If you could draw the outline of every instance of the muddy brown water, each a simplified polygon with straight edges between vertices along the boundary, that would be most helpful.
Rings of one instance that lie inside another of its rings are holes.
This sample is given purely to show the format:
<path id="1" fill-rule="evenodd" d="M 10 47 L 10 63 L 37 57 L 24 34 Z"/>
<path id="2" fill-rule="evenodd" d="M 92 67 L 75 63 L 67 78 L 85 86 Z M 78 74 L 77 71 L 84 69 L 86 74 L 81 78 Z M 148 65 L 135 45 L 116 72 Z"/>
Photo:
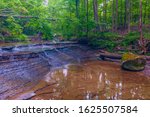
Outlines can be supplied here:
<path id="1" fill-rule="evenodd" d="M 46 100 L 81 100 L 111 100 L 130 99 L 128 100 L 137 99 L 150 99 L 150 68 L 148 65 L 145 70 L 141 72 L 132 72 L 121 70 L 120 63 L 116 63 L 96 60 L 97 59 L 84 59 L 92 56 L 93 50 L 88 50 L 84 47 L 79 48 L 77 45 L 77 47 L 73 46 L 74 47 L 69 47 L 61 49 L 58 49 L 54 51 L 46 51 L 46 58 L 43 59 L 42 52 L 41 56 L 35 58 L 25 59 L 13 62 L 4 62 L 0 63 L 0 99 L 15 99 Z"/>
<path id="2" fill-rule="evenodd" d="M 145 75 L 143 72 L 134 72 L 124 71 L 120 69 L 120 65 L 115 63 L 93 60 L 95 61 L 87 61 L 83 62 L 80 64 L 71 65 L 67 65 L 61 68 L 58 68 L 53 70 L 43 77 L 43 79 L 33 88 L 24 93 L 18 95 L 13 99 L 20 99 L 24 97 L 29 97 L 26 99 L 39 100 L 72 100 L 77 100 L 75 99 L 82 100 L 121 100 L 128 99 L 126 100 L 141 99 L 150 99 L 150 77 Z"/>

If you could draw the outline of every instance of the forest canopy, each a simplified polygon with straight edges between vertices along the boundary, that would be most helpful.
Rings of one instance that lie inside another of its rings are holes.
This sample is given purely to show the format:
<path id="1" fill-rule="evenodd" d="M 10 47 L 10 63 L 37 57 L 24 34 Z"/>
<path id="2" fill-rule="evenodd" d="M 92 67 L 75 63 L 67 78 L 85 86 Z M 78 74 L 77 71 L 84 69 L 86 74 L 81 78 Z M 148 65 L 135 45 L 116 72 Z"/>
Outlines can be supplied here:
<path id="1" fill-rule="evenodd" d="M 30 36 L 34 36 L 45 40 L 49 40 L 53 39 L 57 36 L 61 41 L 61 39 L 65 40 L 67 39 L 71 40 L 78 39 L 82 40 L 85 39 L 90 39 L 90 44 L 94 46 L 110 46 L 108 47 L 113 48 L 118 44 L 111 41 L 117 39 L 121 39 L 122 41 L 121 45 L 126 46 L 130 44 L 134 43 L 134 41 L 140 38 L 140 28 L 142 28 L 142 35 L 144 39 L 149 40 L 150 38 L 150 0 L 8 0 L 0 0 L 0 41 L 9 41 L 11 40 L 16 41 L 21 41 L 28 40 Z M 142 25 L 140 27 L 140 20 Z"/>

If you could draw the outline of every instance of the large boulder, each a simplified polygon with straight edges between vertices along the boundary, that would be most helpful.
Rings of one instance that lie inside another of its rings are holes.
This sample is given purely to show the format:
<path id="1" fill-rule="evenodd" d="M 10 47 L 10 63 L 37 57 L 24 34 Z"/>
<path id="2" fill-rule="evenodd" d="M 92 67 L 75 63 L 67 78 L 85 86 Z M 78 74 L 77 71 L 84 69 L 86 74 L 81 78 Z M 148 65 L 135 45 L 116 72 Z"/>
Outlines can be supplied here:
<path id="1" fill-rule="evenodd" d="M 139 56 L 132 53 L 125 53 L 122 57 L 122 68 L 126 70 L 133 71 L 141 71 L 145 69 L 146 62 L 146 58 L 145 60 L 144 58 Z"/>

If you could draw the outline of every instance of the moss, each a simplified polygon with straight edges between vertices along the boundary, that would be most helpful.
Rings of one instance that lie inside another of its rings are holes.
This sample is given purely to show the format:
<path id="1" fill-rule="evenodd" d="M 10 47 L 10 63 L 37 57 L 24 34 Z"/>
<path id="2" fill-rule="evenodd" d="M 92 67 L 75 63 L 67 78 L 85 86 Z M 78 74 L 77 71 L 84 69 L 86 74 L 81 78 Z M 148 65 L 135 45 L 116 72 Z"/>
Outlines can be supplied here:
<path id="1" fill-rule="evenodd" d="M 134 54 L 130 52 L 123 54 L 122 59 L 122 61 L 133 60 L 141 57 L 139 57 L 139 56 Z"/>

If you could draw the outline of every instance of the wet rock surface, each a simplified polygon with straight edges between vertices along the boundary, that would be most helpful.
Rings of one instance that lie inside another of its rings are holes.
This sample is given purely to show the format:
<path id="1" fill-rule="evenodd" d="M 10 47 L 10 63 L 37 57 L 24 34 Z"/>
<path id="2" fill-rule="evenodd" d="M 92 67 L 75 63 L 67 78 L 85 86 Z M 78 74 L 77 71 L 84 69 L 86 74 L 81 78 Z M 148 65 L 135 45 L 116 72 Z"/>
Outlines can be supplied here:
<path id="1" fill-rule="evenodd" d="M 57 44 L 51 45 L 53 44 L 41 45 L 41 44 L 29 46 L 31 47 L 25 46 L 13 47 L 11 53 L 9 49 L 5 49 L 1 48 L 0 59 L 0 99 L 9 99 L 13 97 L 22 92 L 26 92 L 28 90 L 32 88 L 39 83 L 42 78 L 54 67 L 58 67 L 71 63 L 78 63 L 85 59 L 86 58 L 95 58 L 93 52 L 90 48 L 82 46 L 80 46 L 77 44 L 72 44 L 68 43 L 70 44 Z M 26 95 L 22 96 L 23 98 L 20 99 L 24 99 L 25 97 L 29 97 L 35 93 L 29 94 L 27 93 Z M 69 53 L 66 52 L 69 51 Z"/>
<path id="2" fill-rule="evenodd" d="M 33 58 L 35 59 L 31 59 L 12 62 L 0 63 L 0 99 L 6 99 L 17 94 L 17 93 L 22 92 L 28 89 L 29 89 L 37 83 L 45 74 L 45 73 L 49 72 L 50 68 L 50 67 L 47 61 L 42 60 L 44 59 L 38 58 Z"/>

